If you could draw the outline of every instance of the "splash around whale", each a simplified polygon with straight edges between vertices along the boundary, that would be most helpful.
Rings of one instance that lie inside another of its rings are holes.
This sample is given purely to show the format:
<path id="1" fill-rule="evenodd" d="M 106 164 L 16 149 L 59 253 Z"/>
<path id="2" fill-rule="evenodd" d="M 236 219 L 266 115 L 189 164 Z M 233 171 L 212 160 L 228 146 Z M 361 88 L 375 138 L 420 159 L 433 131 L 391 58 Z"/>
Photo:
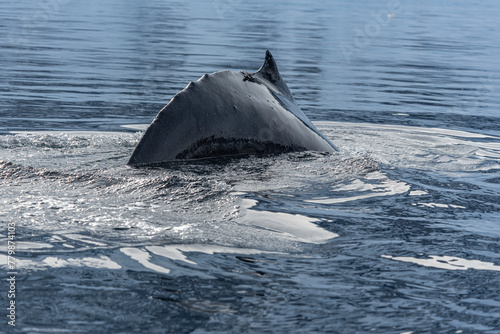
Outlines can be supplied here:
<path id="1" fill-rule="evenodd" d="M 158 114 L 146 131 L 131 156 L 128 165 L 136 167 L 156 165 L 172 161 L 252 154 L 269 154 L 296 151 L 308 151 L 333 152 L 337 149 L 324 135 L 319 132 L 295 102 L 286 84 L 281 77 L 274 58 L 267 50 L 264 63 L 257 72 L 251 73 L 243 71 L 232 72 L 227 70 L 203 75 L 197 82 L 190 82 L 186 88 L 175 95 L 170 101 Z"/>

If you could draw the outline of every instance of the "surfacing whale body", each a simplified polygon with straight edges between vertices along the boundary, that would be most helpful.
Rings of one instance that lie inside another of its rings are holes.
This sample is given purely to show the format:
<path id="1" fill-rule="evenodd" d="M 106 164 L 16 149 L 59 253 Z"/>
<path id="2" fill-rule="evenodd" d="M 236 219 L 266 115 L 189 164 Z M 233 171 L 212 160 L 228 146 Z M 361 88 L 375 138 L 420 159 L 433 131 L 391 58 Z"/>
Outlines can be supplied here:
<path id="1" fill-rule="evenodd" d="M 274 59 L 270 52 L 266 50 L 266 57 L 263 65 L 256 73 L 223 71 L 203 75 L 198 81 L 189 83 L 187 87 L 174 96 L 170 101 L 158 114 L 144 134 L 127 164 L 131 166 L 149 166 L 177 160 L 196 159 L 230 155 L 279 153 L 294 151 L 312 151 L 333 152 L 337 149 L 325 136 L 318 131 L 295 102 L 287 86 L 281 77 Z"/>

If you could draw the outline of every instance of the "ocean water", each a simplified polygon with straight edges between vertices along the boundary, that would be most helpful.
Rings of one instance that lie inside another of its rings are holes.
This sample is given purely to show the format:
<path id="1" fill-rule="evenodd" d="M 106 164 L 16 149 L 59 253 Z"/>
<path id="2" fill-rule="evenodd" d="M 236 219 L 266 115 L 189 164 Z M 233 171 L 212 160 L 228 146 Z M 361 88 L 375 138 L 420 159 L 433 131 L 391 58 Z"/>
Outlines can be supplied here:
<path id="1" fill-rule="evenodd" d="M 187 1 L 5 0 L 0 5 L 0 186 L 0 333 L 496 333 L 500 333 L 500 35 L 498 1 L 247 1 L 243 0 Z M 273 52 L 283 77 L 303 111 L 341 151 L 328 155 L 312 152 L 173 164 L 165 168 L 132 169 L 125 165 L 146 126 L 174 94 L 201 75 L 225 69 L 255 71 L 262 65 L 266 48 Z M 8 307 L 15 301 L 14 322 Z"/>

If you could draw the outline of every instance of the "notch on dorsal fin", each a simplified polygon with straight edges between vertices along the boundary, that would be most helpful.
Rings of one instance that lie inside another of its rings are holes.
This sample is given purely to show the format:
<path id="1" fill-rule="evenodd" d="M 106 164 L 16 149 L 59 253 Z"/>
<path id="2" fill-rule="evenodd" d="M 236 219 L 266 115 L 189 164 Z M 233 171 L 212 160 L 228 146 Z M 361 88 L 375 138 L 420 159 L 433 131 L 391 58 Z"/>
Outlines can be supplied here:
<path id="1" fill-rule="evenodd" d="M 256 72 L 259 73 L 265 77 L 273 83 L 275 84 L 280 81 L 281 81 L 281 77 L 279 73 L 278 68 L 273 56 L 272 55 L 269 50 L 266 50 L 266 54 L 264 63 L 260 69 Z"/>
<path id="2" fill-rule="evenodd" d="M 277 87 L 282 94 L 293 100 L 293 98 L 287 86 L 284 81 L 283 81 L 274 58 L 269 50 L 266 50 L 266 54 L 265 58 L 264 63 L 261 67 L 255 74 L 259 75 L 270 82 L 276 87 Z"/>

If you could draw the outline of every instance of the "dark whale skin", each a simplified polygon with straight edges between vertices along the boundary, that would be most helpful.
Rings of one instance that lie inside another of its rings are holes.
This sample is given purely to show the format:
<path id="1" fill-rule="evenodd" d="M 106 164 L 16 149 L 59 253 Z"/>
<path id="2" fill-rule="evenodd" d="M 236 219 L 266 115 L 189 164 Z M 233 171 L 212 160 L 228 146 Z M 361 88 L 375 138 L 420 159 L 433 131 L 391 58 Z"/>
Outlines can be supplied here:
<path id="1" fill-rule="evenodd" d="M 266 50 L 266 57 L 263 65 L 256 73 L 223 71 L 203 75 L 198 81 L 189 83 L 185 89 L 176 94 L 158 114 L 146 131 L 131 156 L 128 165 L 136 167 L 154 165 L 172 161 L 247 154 L 262 154 L 295 151 L 307 151 L 334 152 L 336 148 L 309 120 L 295 102 L 287 86 L 281 77 L 274 59 L 270 52 Z"/>

